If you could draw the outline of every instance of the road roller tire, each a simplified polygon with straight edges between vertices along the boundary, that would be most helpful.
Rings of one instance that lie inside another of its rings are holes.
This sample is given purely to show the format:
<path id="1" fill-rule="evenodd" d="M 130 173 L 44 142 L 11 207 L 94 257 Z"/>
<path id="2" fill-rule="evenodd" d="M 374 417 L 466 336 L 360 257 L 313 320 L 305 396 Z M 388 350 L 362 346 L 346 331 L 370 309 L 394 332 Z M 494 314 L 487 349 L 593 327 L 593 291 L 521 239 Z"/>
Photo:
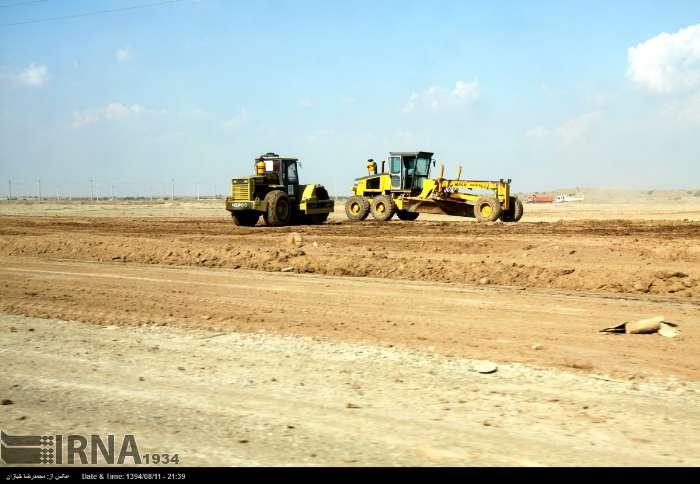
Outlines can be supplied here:
<path id="1" fill-rule="evenodd" d="M 237 226 L 242 226 L 251 227 L 256 225 L 258 221 L 260 216 L 259 212 L 251 211 L 233 211 L 231 212 L 233 223 Z"/>
<path id="2" fill-rule="evenodd" d="M 273 190 L 266 195 L 265 199 L 267 203 L 267 213 L 265 219 L 266 223 L 271 226 L 277 227 L 290 225 L 292 218 L 293 212 L 289 197 L 286 193 L 280 190 Z"/>

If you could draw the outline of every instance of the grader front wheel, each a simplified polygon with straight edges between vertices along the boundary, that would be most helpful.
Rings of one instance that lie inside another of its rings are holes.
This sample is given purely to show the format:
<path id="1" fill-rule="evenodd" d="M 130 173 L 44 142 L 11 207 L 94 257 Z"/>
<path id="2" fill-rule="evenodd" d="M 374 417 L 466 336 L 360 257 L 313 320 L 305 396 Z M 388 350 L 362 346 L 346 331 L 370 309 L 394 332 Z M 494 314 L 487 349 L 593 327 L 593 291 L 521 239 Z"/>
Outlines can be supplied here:
<path id="1" fill-rule="evenodd" d="M 477 201 L 474 207 L 474 212 L 476 219 L 480 222 L 492 222 L 496 220 L 501 216 L 502 210 L 501 206 L 497 199 L 489 197 L 480 197 Z"/>
<path id="2" fill-rule="evenodd" d="M 354 196 L 348 199 L 345 205 L 345 209 L 346 215 L 350 220 L 357 221 L 361 221 L 366 219 L 370 211 L 370 206 L 367 200 L 364 197 Z"/>
<path id="3" fill-rule="evenodd" d="M 372 201 L 370 208 L 374 218 L 379 221 L 387 221 L 391 219 L 396 212 L 397 208 L 396 205 L 391 197 L 386 195 L 377 195 Z"/>

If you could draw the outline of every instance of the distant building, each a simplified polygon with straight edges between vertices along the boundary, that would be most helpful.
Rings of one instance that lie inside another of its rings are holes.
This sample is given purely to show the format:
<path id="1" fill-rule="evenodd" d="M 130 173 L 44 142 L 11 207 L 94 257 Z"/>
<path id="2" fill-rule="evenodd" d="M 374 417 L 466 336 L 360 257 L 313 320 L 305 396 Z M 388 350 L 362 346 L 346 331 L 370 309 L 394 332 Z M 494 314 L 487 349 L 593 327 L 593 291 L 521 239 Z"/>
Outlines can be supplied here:
<path id="1" fill-rule="evenodd" d="M 552 195 L 544 194 L 533 194 L 527 197 L 527 203 L 551 203 L 554 201 L 554 197 Z"/>
<path id="2" fill-rule="evenodd" d="M 574 202 L 580 201 L 584 201 L 584 194 L 568 193 L 570 194 L 561 194 L 557 195 L 554 201 L 555 203 Z"/>

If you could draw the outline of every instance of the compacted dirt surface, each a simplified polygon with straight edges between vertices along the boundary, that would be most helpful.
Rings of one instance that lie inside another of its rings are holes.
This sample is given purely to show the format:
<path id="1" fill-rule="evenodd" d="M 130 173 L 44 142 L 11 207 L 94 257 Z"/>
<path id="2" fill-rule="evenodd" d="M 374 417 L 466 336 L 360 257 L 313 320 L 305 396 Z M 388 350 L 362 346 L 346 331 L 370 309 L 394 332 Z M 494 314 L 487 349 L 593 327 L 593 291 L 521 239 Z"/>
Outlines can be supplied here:
<path id="1" fill-rule="evenodd" d="M 583 294 L 568 291 L 534 290 L 495 286 L 470 286 L 370 278 L 354 278 L 238 270 L 147 266 L 136 264 L 46 261 L 32 258 L 0 257 L 0 312 L 58 319 L 71 319 L 107 325 L 165 325 L 242 332 L 270 332 L 390 346 L 406 346 L 433 353 L 506 362 L 515 361 L 581 371 L 595 371 L 631 380 L 651 375 L 672 375 L 700 381 L 700 345 L 699 306 L 686 298 L 660 302 L 648 297 L 618 299 L 605 293 Z M 680 326 L 683 336 L 670 339 L 655 335 L 623 335 L 599 334 L 599 330 L 630 319 L 637 319 L 660 314 Z"/>
<path id="2" fill-rule="evenodd" d="M 141 453 L 179 454 L 180 465 L 494 465 L 517 466 L 552 465 L 700 465 L 700 385 L 678 381 L 619 382 L 513 364 L 502 364 L 495 374 L 478 374 L 479 362 L 395 348 L 338 343 L 305 338 L 154 327 L 107 326 L 2 315 L 3 337 L 0 389 L 14 403 L 0 407 L 3 428 L 31 433 L 134 434 Z"/>
<path id="3" fill-rule="evenodd" d="M 335 217 L 322 226 L 238 228 L 226 217 L 102 216 L 74 214 L 55 216 L 39 211 L 34 215 L 0 215 L 0 339 L 5 364 L 0 371 L 0 398 L 12 402 L 0 407 L 0 427 L 16 434 L 38 432 L 134 433 L 146 450 L 180 453 L 192 465 L 698 465 L 700 419 L 700 222 L 687 220 L 576 220 L 483 224 L 447 219 L 351 223 Z M 680 336 L 600 334 L 599 330 L 622 322 L 659 315 L 679 326 Z M 495 373 L 479 374 L 486 360 L 498 366 Z"/>

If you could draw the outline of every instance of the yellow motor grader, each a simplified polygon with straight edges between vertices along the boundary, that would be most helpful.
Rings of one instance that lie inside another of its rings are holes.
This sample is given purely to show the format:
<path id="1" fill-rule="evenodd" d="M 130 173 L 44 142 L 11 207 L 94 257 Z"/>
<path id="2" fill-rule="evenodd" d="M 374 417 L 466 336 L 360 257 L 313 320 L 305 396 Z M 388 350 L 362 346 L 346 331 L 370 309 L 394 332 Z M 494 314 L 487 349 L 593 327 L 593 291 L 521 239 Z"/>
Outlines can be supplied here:
<path id="1" fill-rule="evenodd" d="M 346 202 L 345 209 L 348 219 L 358 221 L 365 220 L 370 213 L 377 221 L 388 221 L 396 214 L 400 220 L 411 221 L 417 219 L 420 213 L 433 213 L 476 218 L 480 222 L 492 222 L 498 220 L 505 222 L 518 222 L 523 214 L 523 204 L 518 198 L 510 194 L 510 179 L 496 181 L 460 180 L 462 167 L 458 167 L 456 179 L 444 179 L 444 165 L 440 165 L 438 177 L 430 178 L 431 167 L 436 167 L 432 152 L 391 152 L 388 157 L 389 171 L 385 173 L 385 162 L 382 161 L 381 173 L 377 173 L 377 163 L 370 159 L 367 164 L 368 176 L 357 178 L 352 189 L 353 195 Z"/>

